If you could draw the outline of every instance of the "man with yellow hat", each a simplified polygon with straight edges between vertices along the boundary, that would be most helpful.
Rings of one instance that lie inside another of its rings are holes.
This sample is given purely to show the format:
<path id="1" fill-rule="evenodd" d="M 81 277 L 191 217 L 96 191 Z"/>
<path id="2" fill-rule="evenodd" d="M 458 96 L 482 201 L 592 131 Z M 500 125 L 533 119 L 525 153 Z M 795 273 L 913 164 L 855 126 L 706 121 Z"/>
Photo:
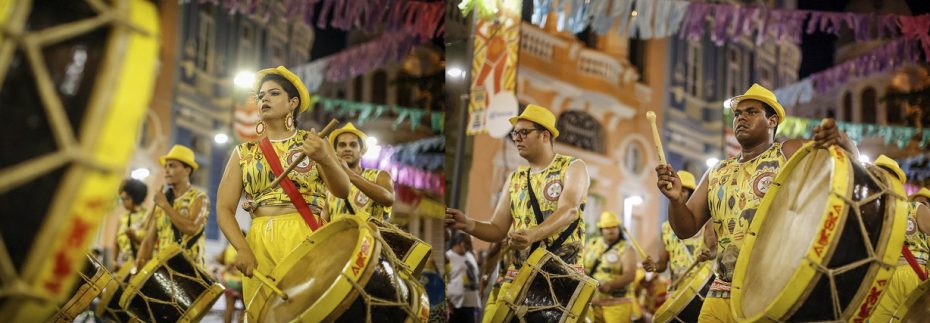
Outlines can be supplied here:
<path id="1" fill-rule="evenodd" d="M 917 273 L 918 269 L 926 275 L 930 258 L 930 207 L 911 200 L 908 204 L 907 224 L 905 234 L 905 245 L 910 255 L 906 255 L 902 249 L 902 254 L 885 290 L 870 319 L 875 322 L 886 322 L 891 320 L 892 316 L 899 307 L 918 286 L 922 282 Z M 900 186 L 907 181 L 905 174 L 896 161 L 884 155 L 880 155 L 873 164 L 886 171 L 893 185 Z M 917 266 L 913 267 L 907 259 L 912 256 L 912 261 L 916 262 Z"/>
<path id="2" fill-rule="evenodd" d="M 148 234 L 140 249 L 137 265 L 139 268 L 150 259 L 157 239 L 157 246 L 160 251 L 170 245 L 177 245 L 197 262 L 203 265 L 204 261 L 204 225 L 209 214 L 210 206 L 210 200 L 204 191 L 191 186 L 190 180 L 192 172 L 197 170 L 199 166 L 191 149 L 182 145 L 174 145 L 167 154 L 161 157 L 160 162 L 164 168 L 165 173 L 166 189 L 155 193 L 154 230 L 147 230 Z"/>
<path id="3" fill-rule="evenodd" d="M 392 206 L 394 201 L 393 184 L 390 174 L 378 169 L 363 169 L 360 162 L 362 157 L 367 151 L 367 135 L 358 129 L 351 122 L 343 127 L 332 132 L 329 137 L 329 141 L 334 148 L 338 157 L 343 163 L 352 185 L 347 198 L 339 198 L 330 193 L 327 194 L 327 213 L 330 218 L 334 218 L 348 214 L 354 214 L 366 217 L 374 217 L 380 220 L 389 221 Z"/>
<path id="4" fill-rule="evenodd" d="M 930 207 L 930 189 L 923 187 L 915 193 L 909 197 L 910 201 L 913 201 L 918 202 L 926 206 Z"/>
<path id="5" fill-rule="evenodd" d="M 462 230 L 480 239 L 491 242 L 498 242 L 509 236 L 509 245 L 513 253 L 513 263 L 508 267 L 504 277 L 499 278 L 502 283 L 500 292 L 508 291 L 511 282 L 532 251 L 538 248 L 545 248 L 579 271 L 583 273 L 583 252 L 585 227 L 582 216 L 590 179 L 584 162 L 578 158 L 554 153 L 553 143 L 560 133 L 555 126 L 556 117 L 547 109 L 531 103 L 519 116 L 509 119 L 514 128 L 510 133 L 519 155 L 530 164 L 521 166 L 508 177 L 502 189 L 501 196 L 490 221 L 476 221 L 459 210 L 448 208 L 446 212 L 446 224 L 456 229 Z M 497 308 L 496 299 L 489 299 L 484 318 L 489 319 Z"/>
<path id="6" fill-rule="evenodd" d="M 704 240 L 716 238 L 713 235 L 712 228 L 707 228 L 709 224 L 702 228 L 702 231 L 693 237 L 685 239 L 679 239 L 675 234 L 667 220 L 661 224 L 663 248 L 660 252 L 657 262 L 653 264 L 649 261 L 644 262 L 644 266 L 647 271 L 658 273 L 663 273 L 667 267 L 670 271 L 671 280 L 676 281 L 687 269 L 694 261 L 704 261 L 714 257 L 713 251 L 705 247 Z M 688 199 L 697 185 L 693 174 L 684 170 L 676 172 L 682 184 L 683 192 Z"/>
<path id="7" fill-rule="evenodd" d="M 670 165 L 660 165 L 656 167 L 658 189 L 669 199 L 668 216 L 670 226 L 679 238 L 692 238 L 708 221 L 712 220 L 717 243 L 716 262 L 716 277 L 704 301 L 699 320 L 709 322 L 733 322 L 730 307 L 730 288 L 736 261 L 753 217 L 765 193 L 777 174 L 789 158 L 804 144 L 804 140 L 793 139 L 780 143 L 775 141 L 776 128 L 785 118 L 785 111 L 772 92 L 755 83 L 743 94 L 725 101 L 724 106 L 734 112 L 732 127 L 741 150 L 738 155 L 720 162 L 707 171 L 690 197 L 686 195 L 680 178 Z M 850 152 L 854 160 L 858 158 L 858 151 L 854 143 L 836 127 L 834 120 L 827 118 L 815 127 L 812 138 L 816 147 L 826 147 L 838 145 Z"/>
<path id="8" fill-rule="evenodd" d="M 627 242 L 620 228 L 622 224 L 615 212 L 603 212 L 596 226 L 602 235 L 589 241 L 584 250 L 584 262 L 586 273 L 599 282 L 597 291 L 592 299 L 589 315 L 596 322 L 630 322 L 633 315 L 633 299 L 629 297 L 637 269 L 636 262 L 636 256 Z"/>

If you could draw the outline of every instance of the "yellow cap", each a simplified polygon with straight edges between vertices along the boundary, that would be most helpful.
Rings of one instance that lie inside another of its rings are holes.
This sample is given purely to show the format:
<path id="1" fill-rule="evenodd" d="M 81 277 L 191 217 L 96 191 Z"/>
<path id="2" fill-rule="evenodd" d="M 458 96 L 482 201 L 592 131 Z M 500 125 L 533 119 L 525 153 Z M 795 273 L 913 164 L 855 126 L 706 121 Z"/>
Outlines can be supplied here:
<path id="1" fill-rule="evenodd" d="M 344 126 L 332 132 L 329 136 L 330 143 L 335 147 L 335 141 L 338 136 L 345 133 L 350 133 L 355 135 L 359 137 L 363 145 L 364 145 L 367 139 L 367 135 L 361 131 L 356 128 L 353 123 L 349 122 Z"/>
<path id="2" fill-rule="evenodd" d="M 300 101 L 299 109 L 301 113 L 307 110 L 311 104 L 310 95 L 306 87 L 300 78 L 283 66 L 279 66 L 276 68 L 271 68 L 260 70 L 256 75 L 256 82 L 260 84 L 255 85 L 260 87 L 262 78 L 270 74 L 280 75 L 292 83 L 296 87 Z"/>
<path id="3" fill-rule="evenodd" d="M 742 95 L 733 97 L 724 102 L 724 107 L 730 109 L 735 109 L 740 101 L 748 99 L 757 100 L 766 103 L 774 109 L 778 117 L 778 124 L 780 125 L 785 119 L 785 111 L 781 104 L 777 100 L 775 94 L 759 84 L 755 83 Z"/>
<path id="4" fill-rule="evenodd" d="M 166 155 L 160 157 L 160 162 L 163 167 L 168 159 L 173 159 L 181 162 L 191 166 L 194 170 L 198 170 L 199 166 L 195 160 L 194 152 L 189 148 L 185 146 L 181 145 L 174 145 Z"/>
<path id="5" fill-rule="evenodd" d="M 509 119 L 510 123 L 514 126 L 518 120 L 522 119 L 534 122 L 542 126 L 551 132 L 553 136 L 553 139 L 559 137 L 559 132 L 555 125 L 556 119 L 553 113 L 547 109 L 541 106 L 533 104 L 530 104 L 520 115 Z"/>
<path id="6" fill-rule="evenodd" d="M 914 198 L 919 196 L 924 197 L 928 199 L 930 199 L 930 189 L 927 189 L 925 186 L 918 191 L 909 197 L 912 201 Z"/>
<path id="7" fill-rule="evenodd" d="M 682 170 L 677 172 L 677 174 L 681 182 L 683 188 L 689 189 L 693 191 L 696 187 L 696 183 L 695 178 L 693 174 L 687 171 Z"/>
<path id="8" fill-rule="evenodd" d="M 599 221 L 597 223 L 597 228 L 601 229 L 602 228 L 606 228 L 620 226 L 621 223 L 617 215 L 613 212 L 606 211 L 601 214 Z"/>
<path id="9" fill-rule="evenodd" d="M 903 171 L 899 166 L 897 162 L 890 158 L 884 155 L 881 155 L 875 160 L 874 165 L 886 168 L 893 172 L 896 176 L 902 183 L 906 182 L 906 177 Z"/>

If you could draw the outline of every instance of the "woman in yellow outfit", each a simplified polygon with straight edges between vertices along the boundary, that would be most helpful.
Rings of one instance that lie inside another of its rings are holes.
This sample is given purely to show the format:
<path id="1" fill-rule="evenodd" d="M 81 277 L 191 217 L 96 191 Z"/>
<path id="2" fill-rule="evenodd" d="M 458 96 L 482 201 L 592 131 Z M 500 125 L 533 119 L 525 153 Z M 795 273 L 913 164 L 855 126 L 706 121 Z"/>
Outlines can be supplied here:
<path id="1" fill-rule="evenodd" d="M 911 292 L 915 290 L 921 281 L 914 268 L 907 262 L 906 258 L 902 255 L 875 310 L 869 321 L 876 322 L 888 322 L 901 303 L 905 301 Z M 930 259 L 930 214 L 930 208 L 912 200 L 908 206 L 908 220 L 905 234 L 905 244 L 919 265 L 918 269 L 926 273 L 928 268 L 927 264 Z M 906 182 L 906 176 L 895 161 L 882 154 L 875 160 L 875 165 L 881 167 L 893 175 L 893 180 L 897 180 L 902 183 Z"/>
<path id="2" fill-rule="evenodd" d="M 307 110 L 310 105 L 310 96 L 302 81 L 283 66 L 258 71 L 256 100 L 261 120 L 255 129 L 260 136 L 259 141 L 239 144 L 231 154 L 217 192 L 217 216 L 219 226 L 238 254 L 234 265 L 248 278 L 243 281 L 243 290 L 246 313 L 250 311 L 249 304 L 260 282 L 253 275 L 254 270 L 267 274 L 310 234 L 311 230 L 306 221 L 320 221 L 320 215 L 325 206 L 326 190 L 341 198 L 347 197 L 349 190 L 349 179 L 328 142 L 316 134 L 314 130 L 307 132 L 296 127 L 297 114 Z M 270 187 L 275 178 L 269 163 L 261 146 L 271 147 L 283 169 L 295 161 L 300 163 L 289 176 L 304 202 L 292 201 L 281 185 Z M 243 190 L 252 205 L 251 211 L 252 221 L 247 238 L 243 236 L 234 215 Z M 305 219 L 298 211 L 295 202 L 308 205 L 314 217 Z M 296 160 L 298 153 L 304 153 L 310 159 Z"/>
<path id="3" fill-rule="evenodd" d="M 584 263 L 587 274 L 599 281 L 598 290 L 592 300 L 589 316 L 596 322 L 631 322 L 633 311 L 633 300 L 627 296 L 637 268 L 635 254 L 631 251 L 631 247 L 623 236 L 620 227 L 621 223 L 615 213 L 611 212 L 602 213 L 597 225 L 602 234 L 600 238 L 592 239 L 584 249 Z"/>

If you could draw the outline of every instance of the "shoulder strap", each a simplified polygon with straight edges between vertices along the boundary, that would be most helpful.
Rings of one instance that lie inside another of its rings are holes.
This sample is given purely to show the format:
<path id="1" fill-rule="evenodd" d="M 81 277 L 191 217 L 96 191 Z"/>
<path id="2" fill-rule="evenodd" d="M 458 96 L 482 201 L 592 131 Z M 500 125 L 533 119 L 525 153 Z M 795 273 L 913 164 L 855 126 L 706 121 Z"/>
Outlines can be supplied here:
<path id="1" fill-rule="evenodd" d="M 527 169 L 526 173 L 527 181 L 527 187 L 530 199 L 530 203 L 533 209 L 536 219 L 537 225 L 540 225 L 544 220 L 539 204 L 531 184 L 530 175 L 530 169 Z M 550 245 L 546 247 L 547 250 L 552 251 L 559 249 L 562 245 L 576 229 L 580 221 L 579 219 L 576 219 L 565 229 L 561 233 L 557 239 Z M 531 253 L 545 240 L 539 240 L 541 241 L 534 242 L 530 251 Z"/>
<path id="2" fill-rule="evenodd" d="M 599 267 L 601 263 L 601 258 L 617 244 L 621 241 L 623 240 L 621 239 L 617 239 L 616 241 L 608 245 L 606 249 L 597 257 L 591 269 L 589 270 L 588 275 L 593 277 L 594 274 Z"/>
<path id="3" fill-rule="evenodd" d="M 296 186 L 289 177 L 285 177 L 280 183 L 281 187 L 288 196 L 293 204 L 312 231 L 318 231 L 320 224 L 317 219 L 310 209 L 303 197 L 299 192 Z M 263 137 L 260 142 L 259 146 L 264 156 L 272 170 L 275 176 L 280 176 L 284 171 L 280 162 L 279 158 L 274 150 L 270 141 L 267 137 Z M 298 163 L 301 161 L 293 161 Z"/>

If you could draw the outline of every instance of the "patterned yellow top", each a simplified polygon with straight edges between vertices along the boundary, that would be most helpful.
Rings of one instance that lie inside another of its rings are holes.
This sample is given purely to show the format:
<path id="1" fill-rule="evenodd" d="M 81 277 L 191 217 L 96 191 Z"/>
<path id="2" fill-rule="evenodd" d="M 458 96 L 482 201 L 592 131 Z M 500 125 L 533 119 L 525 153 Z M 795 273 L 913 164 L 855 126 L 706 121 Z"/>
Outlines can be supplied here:
<path id="1" fill-rule="evenodd" d="M 205 238 L 203 233 L 204 229 L 203 224 L 199 229 L 197 234 L 192 235 L 188 235 L 176 230 L 168 215 L 164 211 L 159 208 L 155 212 L 159 249 L 172 244 L 179 245 L 181 249 L 186 250 L 190 257 L 201 264 L 204 264 L 204 250 Z M 200 214 L 204 219 L 203 223 L 205 224 L 210 211 L 210 202 L 208 196 L 202 191 L 191 186 L 183 195 L 176 197 L 172 207 L 183 216 L 189 216 L 191 206 L 198 197 L 203 198 Z"/>
<path id="2" fill-rule="evenodd" d="M 905 242 L 911 252 L 918 261 L 920 263 L 926 265 L 930 256 L 930 239 L 927 234 L 919 230 L 918 224 L 916 218 L 919 202 L 908 202 L 908 213 Z M 899 259 L 902 261 L 906 261 L 903 256 Z"/>
<path id="3" fill-rule="evenodd" d="M 782 166 L 787 162 L 781 150 L 781 144 L 776 142 L 754 159 L 744 162 L 739 162 L 739 155 L 718 163 L 708 174 L 708 203 L 715 232 L 718 238 L 717 266 L 716 273 L 717 279 L 726 282 L 731 282 L 736 261 L 746 233 L 761 201 Z M 729 298 L 729 292 L 714 293 L 713 287 L 708 297 Z"/>
<path id="4" fill-rule="evenodd" d="M 621 240 L 619 241 L 607 251 L 608 245 L 601 236 L 593 239 L 586 246 L 584 250 L 584 265 L 586 269 L 586 274 L 599 281 L 610 281 L 615 279 L 623 274 L 624 270 L 628 270 L 630 268 L 623 268 L 622 257 L 627 248 L 627 240 Z M 608 293 L 596 292 L 593 300 L 599 304 L 603 304 L 605 301 L 618 300 L 627 297 L 627 292 L 629 288 L 616 289 Z M 600 260 L 598 266 L 592 275 L 591 271 L 599 258 Z"/>
<path id="5" fill-rule="evenodd" d="M 262 193 L 276 177 L 261 151 L 258 142 L 250 142 L 237 145 L 236 150 L 240 159 L 239 164 L 242 175 L 243 187 L 248 199 L 260 206 L 291 206 L 292 202 L 280 185 L 266 192 Z M 315 215 L 319 215 L 324 206 L 326 198 L 326 188 L 315 162 L 306 157 L 288 176 L 295 184 Z M 282 168 L 286 169 L 296 158 L 297 154 L 301 152 L 302 140 L 309 132 L 298 129 L 294 136 L 280 140 L 271 140 L 272 145 L 279 158 Z"/>
<path id="6" fill-rule="evenodd" d="M 703 231 L 701 231 L 693 237 L 683 240 L 678 238 L 672 229 L 668 221 L 662 223 L 662 240 L 666 250 L 669 254 L 669 265 L 672 281 L 673 281 L 686 270 L 693 262 L 697 255 L 697 253 L 703 245 Z"/>
<path id="7" fill-rule="evenodd" d="M 148 211 L 145 207 L 140 207 L 134 212 L 128 212 L 120 217 L 119 222 L 120 222 L 117 236 L 118 256 L 119 263 L 130 261 L 135 258 L 140 246 L 141 242 L 133 243 L 128 234 L 128 229 L 137 230 L 138 237 L 143 237 L 145 233 L 141 231 L 144 227 Z"/>
<path id="8" fill-rule="evenodd" d="M 556 154 L 549 166 L 543 171 L 530 173 L 530 166 L 522 166 L 511 174 L 509 191 L 513 221 L 512 230 L 519 230 L 531 228 L 537 225 L 535 214 L 531 205 L 527 187 L 527 174 L 529 174 L 534 192 L 544 219 L 548 218 L 557 208 L 559 199 L 563 190 L 563 180 L 569 166 L 578 159 L 570 156 Z M 574 232 L 567 238 L 559 249 L 551 251 L 579 271 L 583 269 L 583 249 L 585 237 L 585 224 L 582 218 L 582 214 L 586 201 L 586 194 L 582 193 L 583 199 L 576 216 L 579 222 Z M 506 280 L 511 280 L 528 257 L 531 247 L 521 251 L 514 251 L 514 263 L 508 268 Z M 562 232 L 557 232 L 543 240 L 546 246 L 552 244 Z"/>
<path id="9" fill-rule="evenodd" d="M 391 207 L 384 206 L 376 203 L 364 194 L 354 185 L 350 187 L 350 191 L 347 199 L 351 202 L 352 207 L 356 214 L 365 217 L 373 216 L 386 222 L 390 222 Z M 345 205 L 346 199 L 338 198 L 327 191 L 327 208 L 331 219 L 333 219 L 350 213 Z M 361 174 L 362 177 L 371 182 L 375 183 L 379 175 L 383 171 L 376 169 L 364 169 Z"/>

